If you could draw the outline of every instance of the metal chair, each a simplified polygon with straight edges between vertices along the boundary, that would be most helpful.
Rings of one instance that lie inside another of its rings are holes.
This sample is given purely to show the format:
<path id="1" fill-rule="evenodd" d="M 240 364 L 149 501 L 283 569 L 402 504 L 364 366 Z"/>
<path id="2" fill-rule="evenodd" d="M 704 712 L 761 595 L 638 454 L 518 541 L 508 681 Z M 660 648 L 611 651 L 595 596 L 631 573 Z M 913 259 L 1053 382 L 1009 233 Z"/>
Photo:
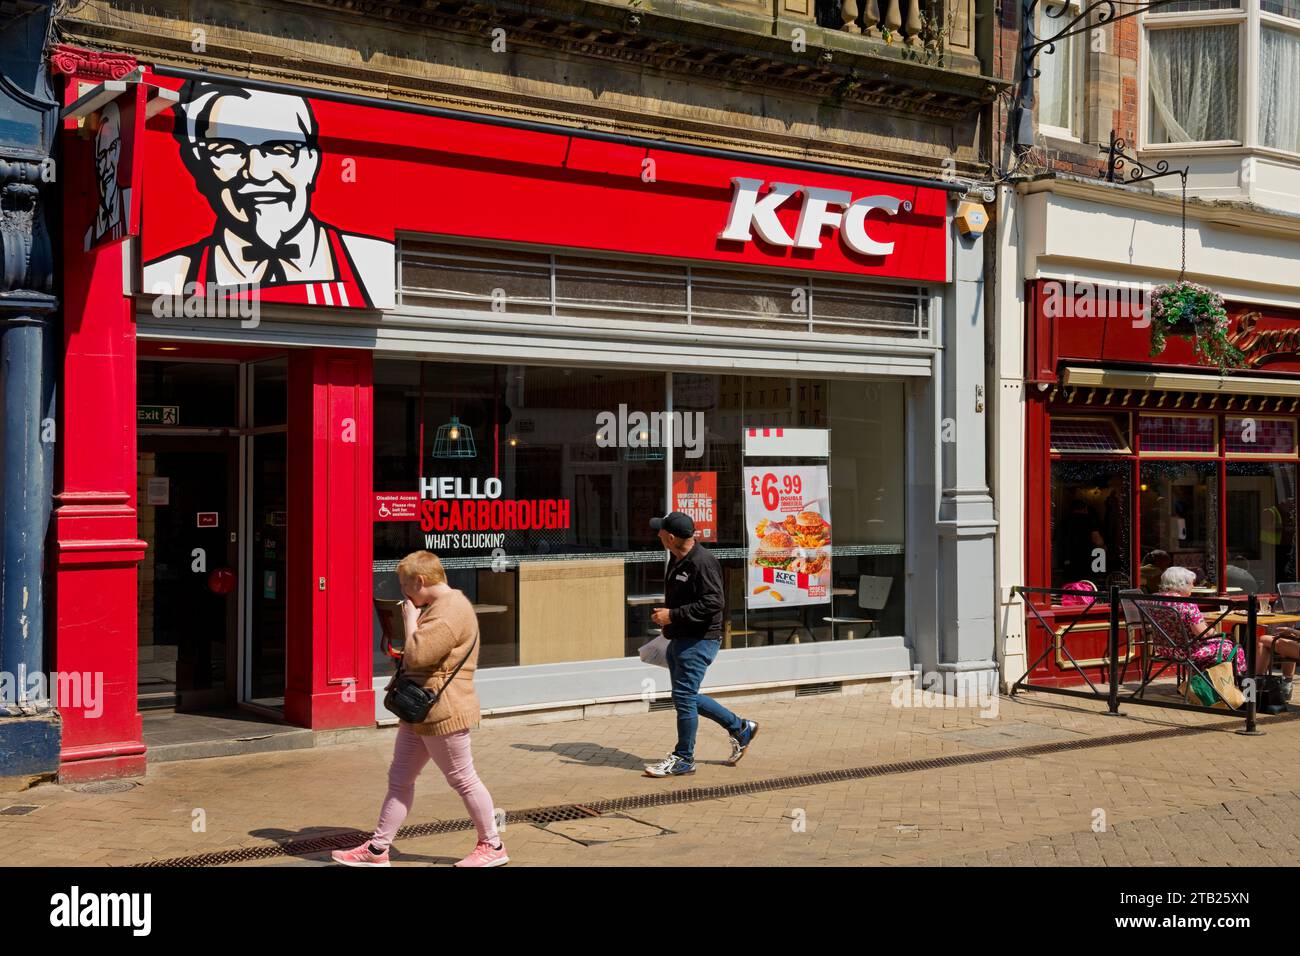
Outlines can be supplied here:
<path id="1" fill-rule="evenodd" d="M 892 577 L 861 575 L 859 579 L 858 598 L 858 605 L 861 609 L 879 611 L 883 609 L 887 603 L 893 581 Z M 822 618 L 824 623 L 830 623 L 832 632 L 832 640 L 835 640 L 835 630 L 837 624 L 868 625 L 863 635 L 867 636 L 874 631 L 878 622 L 876 618 L 832 616 Z"/>

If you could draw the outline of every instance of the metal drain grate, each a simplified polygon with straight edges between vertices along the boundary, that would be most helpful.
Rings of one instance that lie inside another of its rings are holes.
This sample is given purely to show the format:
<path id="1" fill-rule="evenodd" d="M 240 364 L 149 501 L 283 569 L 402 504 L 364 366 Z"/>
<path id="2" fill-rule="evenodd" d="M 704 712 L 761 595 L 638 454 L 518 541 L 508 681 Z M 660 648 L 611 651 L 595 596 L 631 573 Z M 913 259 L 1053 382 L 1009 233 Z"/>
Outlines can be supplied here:
<path id="1" fill-rule="evenodd" d="M 797 698 L 830 694 L 837 694 L 842 692 L 842 682 L 834 682 L 822 684 L 801 685 L 795 688 L 795 697 Z"/>
<path id="2" fill-rule="evenodd" d="M 0 815 L 26 815 L 41 808 L 36 805 L 11 805 L 0 810 Z"/>
<path id="3" fill-rule="evenodd" d="M 100 795 L 126 792 L 139 786 L 138 782 L 121 780 L 105 780 L 85 784 L 73 788 L 77 793 Z"/>
<path id="4" fill-rule="evenodd" d="M 787 789 L 800 789 L 818 785 L 1055 754 L 1220 731 L 1212 726 L 1186 726 L 972 753 L 880 764 L 864 767 L 801 774 L 715 787 L 681 789 L 593 802 L 583 805 L 563 805 L 518 811 L 506 815 L 507 821 L 539 824 L 588 818 L 614 812 L 730 798 Z M 201 867 L 283 856 L 292 856 L 351 847 L 368 838 L 370 833 L 350 832 L 279 845 L 253 847 L 133 864 L 138 867 Z M 461 819 L 402 827 L 397 834 L 398 839 L 435 835 L 473 829 L 471 820 Z"/>

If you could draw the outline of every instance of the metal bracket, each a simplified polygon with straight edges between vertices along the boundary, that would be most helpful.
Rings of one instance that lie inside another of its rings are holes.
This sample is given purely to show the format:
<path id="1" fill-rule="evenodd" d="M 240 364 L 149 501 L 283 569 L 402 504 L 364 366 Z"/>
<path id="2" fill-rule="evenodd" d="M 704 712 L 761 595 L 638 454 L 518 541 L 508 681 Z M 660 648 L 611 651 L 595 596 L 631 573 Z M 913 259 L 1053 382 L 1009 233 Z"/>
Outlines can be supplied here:
<path id="1" fill-rule="evenodd" d="M 1124 152 L 1127 146 L 1125 140 L 1117 137 L 1115 131 L 1111 130 L 1109 146 L 1098 146 L 1099 152 L 1108 156 L 1108 163 L 1105 179 L 1108 182 L 1136 183 L 1174 175 L 1179 175 L 1185 186 L 1190 167 L 1170 170 L 1168 160 L 1159 160 L 1153 167 Z M 1127 165 L 1131 167 L 1126 175 L 1122 172 Z"/>

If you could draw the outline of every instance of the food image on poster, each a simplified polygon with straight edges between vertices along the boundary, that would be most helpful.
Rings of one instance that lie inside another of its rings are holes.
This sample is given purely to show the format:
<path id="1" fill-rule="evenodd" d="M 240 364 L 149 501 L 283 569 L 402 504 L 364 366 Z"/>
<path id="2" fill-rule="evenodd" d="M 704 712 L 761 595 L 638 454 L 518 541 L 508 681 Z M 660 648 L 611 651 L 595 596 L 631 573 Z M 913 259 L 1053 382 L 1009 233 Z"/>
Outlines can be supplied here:
<path id="1" fill-rule="evenodd" d="M 827 467 L 819 466 L 748 467 L 744 468 L 746 529 L 749 547 L 747 607 L 756 609 L 830 602 L 831 532 Z"/>

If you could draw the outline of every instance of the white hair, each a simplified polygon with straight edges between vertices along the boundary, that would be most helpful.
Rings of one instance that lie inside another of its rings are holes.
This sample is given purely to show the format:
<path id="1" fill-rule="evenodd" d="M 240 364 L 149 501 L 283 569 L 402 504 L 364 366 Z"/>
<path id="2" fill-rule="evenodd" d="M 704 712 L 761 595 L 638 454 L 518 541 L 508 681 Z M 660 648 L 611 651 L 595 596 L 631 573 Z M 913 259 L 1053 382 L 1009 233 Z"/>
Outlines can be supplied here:
<path id="1" fill-rule="evenodd" d="M 200 138 L 200 123 L 205 120 L 209 108 L 214 101 L 225 97 L 273 99 L 286 101 L 291 105 L 296 124 L 309 142 L 314 144 L 318 131 L 314 115 L 307 100 L 299 95 L 278 93 L 200 81 L 191 81 L 182 88 L 181 101 L 176 111 L 179 120 L 177 133 L 189 146 L 194 146 Z"/>
<path id="2" fill-rule="evenodd" d="M 1171 566 L 1162 573 L 1160 581 L 1161 590 L 1181 590 L 1193 588 L 1196 580 L 1196 574 L 1191 570 L 1185 567 Z"/>

